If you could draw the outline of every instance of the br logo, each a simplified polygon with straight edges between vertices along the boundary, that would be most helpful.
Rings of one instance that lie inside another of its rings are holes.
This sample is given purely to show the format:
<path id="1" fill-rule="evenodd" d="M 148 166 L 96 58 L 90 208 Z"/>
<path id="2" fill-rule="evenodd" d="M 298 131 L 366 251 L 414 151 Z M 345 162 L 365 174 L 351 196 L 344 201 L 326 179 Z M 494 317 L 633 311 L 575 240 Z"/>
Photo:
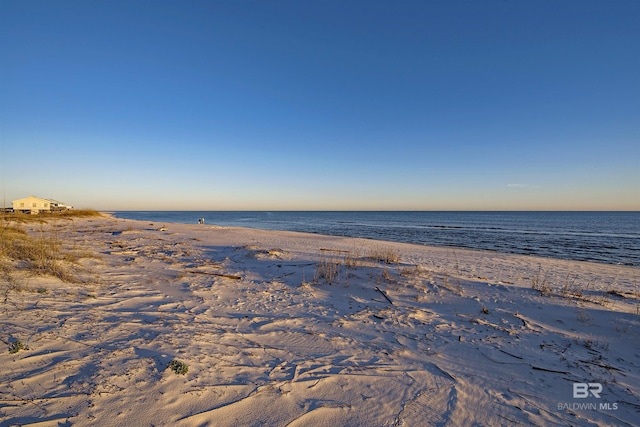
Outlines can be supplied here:
<path id="1" fill-rule="evenodd" d="M 600 394 L 603 388 L 600 383 L 573 383 L 573 398 L 587 398 L 591 394 L 596 398 L 600 398 Z"/>

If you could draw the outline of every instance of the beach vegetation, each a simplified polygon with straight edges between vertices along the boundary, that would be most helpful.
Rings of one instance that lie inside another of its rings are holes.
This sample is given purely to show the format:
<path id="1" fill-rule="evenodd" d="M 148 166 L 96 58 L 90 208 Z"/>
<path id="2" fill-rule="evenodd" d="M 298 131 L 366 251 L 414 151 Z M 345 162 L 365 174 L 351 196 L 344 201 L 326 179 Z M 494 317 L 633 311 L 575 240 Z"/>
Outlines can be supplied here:
<path id="1" fill-rule="evenodd" d="M 578 283 L 578 276 L 569 274 L 565 278 L 561 285 L 554 288 L 549 279 L 549 275 L 539 266 L 536 274 L 531 279 L 531 288 L 539 292 L 541 296 L 556 296 L 580 302 L 587 302 L 596 304 L 607 307 L 612 303 L 611 296 L 621 296 L 622 294 L 614 289 L 612 285 L 606 287 L 598 287 L 594 282 L 590 281 L 586 285 Z M 584 322 L 591 319 L 585 314 L 579 314 L 578 319 Z"/>
<path id="2" fill-rule="evenodd" d="M 374 261 L 381 262 L 388 264 L 398 264 L 400 261 L 400 257 L 398 251 L 392 248 L 384 247 L 376 247 L 369 250 L 368 258 Z"/>
<path id="3" fill-rule="evenodd" d="M 21 350 L 23 350 L 27 348 L 21 340 L 17 340 L 10 344 L 9 349 L 9 353 L 12 354 L 18 353 Z"/>
<path id="4" fill-rule="evenodd" d="M 360 248 L 355 247 L 351 250 L 346 252 L 344 256 L 344 264 L 347 268 L 351 269 L 355 269 L 363 265 L 364 251 Z"/>
<path id="5" fill-rule="evenodd" d="M 185 375 L 188 371 L 188 365 L 185 363 L 176 359 L 174 359 L 169 363 L 168 368 L 172 370 L 175 374 L 180 375 Z"/>
<path id="6" fill-rule="evenodd" d="M 53 219 L 68 219 L 92 217 L 99 217 L 104 216 L 99 212 L 92 209 L 82 209 L 74 210 L 51 211 L 43 211 L 37 214 L 33 214 L 18 212 L 4 212 L 0 214 L 0 221 L 3 222 L 28 223 L 40 222 L 41 223 Z"/>
<path id="7" fill-rule="evenodd" d="M 419 277 L 423 272 L 423 271 L 420 265 L 408 265 L 410 266 L 405 266 L 400 269 L 400 276 L 405 277 Z"/>
<path id="8" fill-rule="evenodd" d="M 331 284 L 343 279 L 344 277 L 345 286 L 349 286 L 349 277 L 358 277 L 348 270 L 356 270 L 362 267 L 370 267 L 375 268 L 379 266 L 374 263 L 382 262 L 386 262 L 386 256 L 380 252 L 373 253 L 360 248 L 355 247 L 351 250 L 321 249 L 316 266 L 314 277 L 314 283 L 323 282 Z M 381 273 L 381 277 L 390 281 L 393 279 L 386 266 L 384 269 Z"/>
<path id="9" fill-rule="evenodd" d="M 10 271 L 7 270 L 2 272 L 1 278 L 4 282 L 2 290 L 3 303 L 8 303 L 11 292 L 20 292 L 24 290 L 24 287 L 18 282 L 14 276 Z"/>
<path id="10" fill-rule="evenodd" d="M 532 286 L 531 284 L 532 289 L 537 291 L 543 296 L 549 296 L 552 291 L 551 286 L 548 280 L 547 273 L 542 270 L 542 266 L 540 265 L 535 275 L 531 279 Z"/>
<path id="11" fill-rule="evenodd" d="M 607 339 L 603 337 L 594 337 L 593 335 L 589 335 L 589 337 L 583 339 L 578 343 L 588 349 L 596 351 L 599 350 L 608 350 L 609 346 L 609 343 Z"/>
<path id="12" fill-rule="evenodd" d="M 440 273 L 441 280 L 439 284 L 444 288 L 460 296 L 462 296 L 464 292 L 460 278 L 457 276 L 452 276 L 448 270 L 444 270 L 446 271 Z"/>
<path id="13" fill-rule="evenodd" d="M 77 253 L 62 250 L 63 242 L 55 226 L 46 226 L 46 218 L 69 218 L 101 215 L 97 212 L 90 210 L 75 210 L 46 214 L 30 215 L 19 213 L 3 214 L 0 218 L 0 273 L 4 282 L 8 284 L 5 290 L 17 290 L 14 275 L 15 271 L 24 271 L 39 275 L 47 275 L 56 277 L 65 282 L 72 282 L 76 281 L 69 268 L 69 264 L 77 262 L 80 258 L 87 257 L 89 253 Z M 30 233 L 25 227 L 30 224 Z"/>
<path id="14" fill-rule="evenodd" d="M 316 263 L 315 268 L 313 282 L 317 284 L 321 282 L 332 284 L 338 279 L 341 262 L 335 257 L 329 254 L 325 251 L 321 251 L 318 262 Z"/>
<path id="15" fill-rule="evenodd" d="M 567 275 L 562 285 L 560 290 L 563 297 L 568 298 L 576 297 L 577 298 L 582 298 L 583 291 L 580 287 L 576 285 L 576 276 Z"/>

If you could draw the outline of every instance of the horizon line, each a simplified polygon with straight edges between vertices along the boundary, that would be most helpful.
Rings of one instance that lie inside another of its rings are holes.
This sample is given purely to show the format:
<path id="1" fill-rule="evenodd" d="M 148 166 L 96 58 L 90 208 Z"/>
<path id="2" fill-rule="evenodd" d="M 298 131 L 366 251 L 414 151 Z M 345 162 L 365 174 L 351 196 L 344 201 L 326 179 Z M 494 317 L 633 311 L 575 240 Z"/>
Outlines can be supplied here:
<path id="1" fill-rule="evenodd" d="M 108 213 L 115 212 L 595 212 L 635 212 L 640 213 L 640 209 L 111 209 L 107 210 L 101 209 L 94 209 L 100 212 Z"/>

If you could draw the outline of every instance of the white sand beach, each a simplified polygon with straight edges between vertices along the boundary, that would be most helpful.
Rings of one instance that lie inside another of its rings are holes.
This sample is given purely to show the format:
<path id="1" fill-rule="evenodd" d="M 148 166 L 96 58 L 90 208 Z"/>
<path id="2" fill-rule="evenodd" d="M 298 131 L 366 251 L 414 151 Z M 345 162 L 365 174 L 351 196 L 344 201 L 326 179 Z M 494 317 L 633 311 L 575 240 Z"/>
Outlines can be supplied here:
<path id="1" fill-rule="evenodd" d="M 82 254 L 69 268 L 77 280 L 65 282 L 53 277 L 14 273 L 18 291 L 1 282 L 0 328 L 0 426 L 44 426 L 465 426 L 469 425 L 640 426 L 640 272 L 639 268 L 299 233 L 201 225 L 165 224 L 105 217 L 55 221 L 24 226 L 33 233 L 55 230 L 67 252 Z M 175 359 L 189 366 L 185 374 L 175 373 L 169 366 Z M 18 339 L 26 348 L 8 351 Z"/>

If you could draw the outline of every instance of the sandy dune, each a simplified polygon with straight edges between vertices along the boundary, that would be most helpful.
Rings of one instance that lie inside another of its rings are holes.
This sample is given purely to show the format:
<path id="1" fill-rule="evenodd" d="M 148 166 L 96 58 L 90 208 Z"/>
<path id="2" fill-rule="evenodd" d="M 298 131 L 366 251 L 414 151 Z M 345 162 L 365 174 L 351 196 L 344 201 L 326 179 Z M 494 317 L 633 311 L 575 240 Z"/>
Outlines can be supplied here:
<path id="1" fill-rule="evenodd" d="M 640 425 L 640 270 L 636 268 L 306 234 L 196 225 L 162 224 L 107 218 L 52 222 L 68 250 L 88 254 L 73 269 L 80 283 L 65 283 L 50 277 L 20 276 L 23 291 L 6 293 L 0 306 L 0 339 L 5 343 L 0 355 L 0 425 L 77 426 L 439 426 L 488 425 Z M 167 367 L 174 358 L 187 364 L 189 372 L 180 376 Z M 19 338 L 28 348 L 11 354 L 7 348 Z M 585 390 L 579 385 L 574 399 L 574 383 L 593 383 Z"/>

